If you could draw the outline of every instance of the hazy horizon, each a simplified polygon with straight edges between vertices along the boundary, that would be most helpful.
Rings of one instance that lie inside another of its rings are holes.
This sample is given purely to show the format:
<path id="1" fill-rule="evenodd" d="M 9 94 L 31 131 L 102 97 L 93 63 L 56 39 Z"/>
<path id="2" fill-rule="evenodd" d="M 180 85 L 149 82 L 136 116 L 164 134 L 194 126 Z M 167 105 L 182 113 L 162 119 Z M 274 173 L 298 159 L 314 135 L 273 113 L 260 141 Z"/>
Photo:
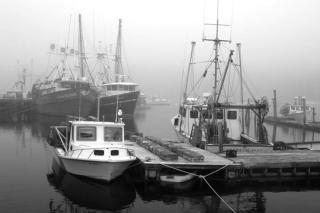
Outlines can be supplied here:
<path id="1" fill-rule="evenodd" d="M 32 75 L 34 80 L 48 71 L 48 53 L 50 44 L 54 43 L 63 46 L 68 38 L 68 25 L 71 16 L 73 22 L 79 12 L 83 17 L 83 23 L 85 43 L 88 52 L 93 52 L 93 46 L 97 47 L 99 41 L 106 46 L 112 45 L 114 50 L 116 41 L 118 18 L 123 19 L 124 68 L 140 86 L 144 93 L 149 96 L 156 95 L 173 100 L 179 100 L 182 71 L 186 69 L 190 52 L 190 42 L 196 40 L 195 61 L 207 61 L 212 50 L 212 43 L 201 41 L 204 32 L 207 37 L 213 36 L 212 29 L 204 27 L 203 23 L 211 23 L 215 21 L 216 11 L 216 1 L 176 0 L 149 1 L 145 0 L 129 1 L 130 0 L 111 1 L 61 0 L 53 1 L 33 0 L 29 1 L 13 0 L 0 2 L 0 26 L 1 38 L 0 42 L 1 70 L 0 77 L 1 81 L 0 94 L 12 87 L 22 67 L 30 69 L 30 61 L 33 61 Z M 233 45 L 240 42 L 242 46 L 242 54 L 243 68 L 251 88 L 257 96 L 268 96 L 271 103 L 272 90 L 277 88 L 279 99 L 283 102 L 290 102 L 296 96 L 306 96 L 308 100 L 316 103 L 320 102 L 319 93 L 320 89 L 319 78 L 320 61 L 318 55 L 320 48 L 320 26 L 317 22 L 320 18 L 318 10 L 320 3 L 315 0 L 303 1 L 293 0 L 258 0 L 224 1 L 220 0 L 220 9 L 219 15 L 221 22 L 232 25 L 231 29 L 222 35 L 227 39 L 231 36 Z M 76 37 L 77 29 L 70 29 L 70 37 Z M 195 68 L 195 72 L 201 73 L 205 70 Z"/>

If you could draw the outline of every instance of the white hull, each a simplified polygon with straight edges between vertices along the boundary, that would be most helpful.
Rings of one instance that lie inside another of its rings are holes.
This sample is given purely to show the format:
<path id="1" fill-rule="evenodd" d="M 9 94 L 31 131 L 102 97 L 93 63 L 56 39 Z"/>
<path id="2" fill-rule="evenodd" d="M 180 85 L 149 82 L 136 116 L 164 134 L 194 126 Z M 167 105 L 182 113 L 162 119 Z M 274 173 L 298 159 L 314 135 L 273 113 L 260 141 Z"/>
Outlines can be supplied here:
<path id="1" fill-rule="evenodd" d="M 110 181 L 116 178 L 122 174 L 124 173 L 124 172 L 132 162 L 132 160 L 128 161 L 114 162 L 110 161 L 112 162 L 104 161 L 106 162 L 95 161 L 91 161 L 75 159 L 65 158 L 61 158 L 65 168 L 67 172 L 68 172 L 72 174 L 84 176 L 95 179 Z"/>
<path id="2" fill-rule="evenodd" d="M 95 160 L 89 160 L 69 157 L 62 155 L 61 151 L 56 148 L 55 153 L 59 160 L 60 166 L 70 173 L 76 175 L 84 176 L 90 178 L 107 181 L 110 181 L 122 175 L 125 171 L 136 158 L 133 157 L 127 160 L 109 161 Z"/>
<path id="3" fill-rule="evenodd" d="M 190 175 L 192 174 L 176 175 L 178 174 L 174 175 L 169 174 L 167 175 L 160 175 L 160 179 L 162 182 L 171 183 L 179 183 L 186 182 L 191 180 L 196 176 Z"/>

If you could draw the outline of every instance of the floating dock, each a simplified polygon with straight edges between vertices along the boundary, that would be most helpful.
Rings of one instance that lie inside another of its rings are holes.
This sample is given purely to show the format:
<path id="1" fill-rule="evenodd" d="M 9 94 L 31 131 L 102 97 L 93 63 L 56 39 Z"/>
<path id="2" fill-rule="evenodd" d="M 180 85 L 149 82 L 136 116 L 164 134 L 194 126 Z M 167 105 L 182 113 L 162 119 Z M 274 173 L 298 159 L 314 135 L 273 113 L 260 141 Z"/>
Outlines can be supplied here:
<path id="1" fill-rule="evenodd" d="M 273 117 L 266 117 L 265 120 L 266 123 L 282 125 L 288 126 L 290 127 L 303 129 L 318 132 L 320 132 L 320 122 L 309 122 L 304 124 L 302 123 L 297 122 L 297 121 L 284 118 L 280 117 L 275 118 Z"/>
<path id="2" fill-rule="evenodd" d="M 208 174 L 212 173 L 210 179 L 227 182 L 256 181 L 276 180 L 301 179 L 313 178 L 320 179 L 320 151 L 304 150 L 272 150 L 264 152 L 250 153 L 239 153 L 234 157 L 227 158 L 225 153 L 216 154 L 190 145 L 189 144 L 175 141 L 165 141 L 165 144 L 177 147 L 197 153 L 204 158 L 198 161 L 191 160 L 180 155 L 172 160 L 165 160 L 154 152 L 149 150 L 142 145 L 143 141 L 152 141 L 145 138 L 139 138 L 140 142 L 132 141 L 126 141 L 125 143 L 128 149 L 132 150 L 134 154 L 140 161 L 140 163 L 143 168 L 143 181 L 160 181 L 160 177 L 163 172 L 168 170 L 179 171 L 183 171 L 187 173 L 193 173 L 204 176 Z M 156 150 L 160 149 L 154 145 L 152 146 Z"/>

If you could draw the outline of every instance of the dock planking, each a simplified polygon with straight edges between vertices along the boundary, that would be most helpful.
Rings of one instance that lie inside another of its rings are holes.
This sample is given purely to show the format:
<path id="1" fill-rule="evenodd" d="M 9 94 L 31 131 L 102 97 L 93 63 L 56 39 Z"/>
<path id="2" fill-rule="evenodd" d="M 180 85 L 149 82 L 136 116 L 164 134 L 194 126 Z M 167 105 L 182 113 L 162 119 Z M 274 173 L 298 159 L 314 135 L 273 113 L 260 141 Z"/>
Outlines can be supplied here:
<path id="1" fill-rule="evenodd" d="M 162 167 L 163 164 L 174 166 L 177 168 L 201 169 L 218 168 L 227 165 L 232 165 L 236 164 L 236 163 L 228 159 L 218 155 L 210 152 L 190 145 L 185 143 L 179 143 L 179 147 L 180 146 L 189 150 L 197 152 L 205 157 L 202 162 L 192 162 L 179 156 L 177 161 L 163 161 L 160 157 L 139 145 L 135 142 L 130 141 L 126 141 L 125 144 L 127 148 L 133 150 L 135 156 L 146 166 L 158 166 Z"/>
<path id="2" fill-rule="evenodd" d="M 283 180 L 283 178 L 291 179 L 300 178 L 315 178 L 320 179 L 320 152 L 312 150 L 271 150 L 259 152 L 239 152 L 236 157 L 227 158 L 225 153 L 216 154 L 193 146 L 187 143 L 172 141 L 173 144 L 198 153 L 204 156 L 203 161 L 199 162 L 190 161 L 180 156 L 179 156 L 177 160 L 169 161 L 164 161 L 157 155 L 143 147 L 136 142 L 130 141 L 126 141 L 125 144 L 127 148 L 132 150 L 134 154 L 140 161 L 143 165 L 145 177 L 145 180 L 150 180 L 150 178 L 157 181 L 163 169 L 173 168 L 186 171 L 191 171 L 200 174 L 207 174 L 216 170 L 223 168 L 223 171 L 216 175 L 216 177 L 211 177 L 217 180 L 222 180 L 226 182 L 231 181 L 240 181 L 253 180 L 257 181 L 276 180 Z"/>
<path id="3" fill-rule="evenodd" d="M 312 178 L 320 179 L 320 152 L 316 151 L 306 150 L 286 150 L 284 151 L 275 151 L 263 153 L 243 153 L 232 159 L 235 164 L 240 164 L 241 166 L 237 168 L 233 167 L 228 167 L 226 170 L 226 179 L 240 181 L 252 180 L 257 181 L 274 181 L 301 179 L 301 178 L 305 179 Z"/>
<path id="4" fill-rule="evenodd" d="M 238 154 L 236 158 L 232 158 L 232 161 L 236 163 L 241 165 L 246 168 L 261 167 L 284 167 L 305 166 L 316 165 L 320 166 L 320 152 L 316 151 L 306 150 L 287 150 L 285 151 L 276 151 L 261 153 L 244 153 Z"/>

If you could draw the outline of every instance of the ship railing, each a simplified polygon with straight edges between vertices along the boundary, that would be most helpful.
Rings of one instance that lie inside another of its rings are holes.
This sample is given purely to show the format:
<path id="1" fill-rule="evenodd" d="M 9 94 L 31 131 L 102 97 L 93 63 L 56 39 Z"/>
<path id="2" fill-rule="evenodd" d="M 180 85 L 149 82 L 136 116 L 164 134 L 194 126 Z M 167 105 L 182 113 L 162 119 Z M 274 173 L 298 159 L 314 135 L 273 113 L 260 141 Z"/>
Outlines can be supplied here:
<path id="1" fill-rule="evenodd" d="M 65 152 L 67 152 L 68 148 L 67 150 L 67 144 L 66 146 L 67 139 L 65 135 L 59 130 L 61 129 L 65 129 L 65 132 L 67 132 L 67 127 L 65 126 L 55 126 L 54 128 L 56 131 L 60 141 L 63 147 Z"/>

